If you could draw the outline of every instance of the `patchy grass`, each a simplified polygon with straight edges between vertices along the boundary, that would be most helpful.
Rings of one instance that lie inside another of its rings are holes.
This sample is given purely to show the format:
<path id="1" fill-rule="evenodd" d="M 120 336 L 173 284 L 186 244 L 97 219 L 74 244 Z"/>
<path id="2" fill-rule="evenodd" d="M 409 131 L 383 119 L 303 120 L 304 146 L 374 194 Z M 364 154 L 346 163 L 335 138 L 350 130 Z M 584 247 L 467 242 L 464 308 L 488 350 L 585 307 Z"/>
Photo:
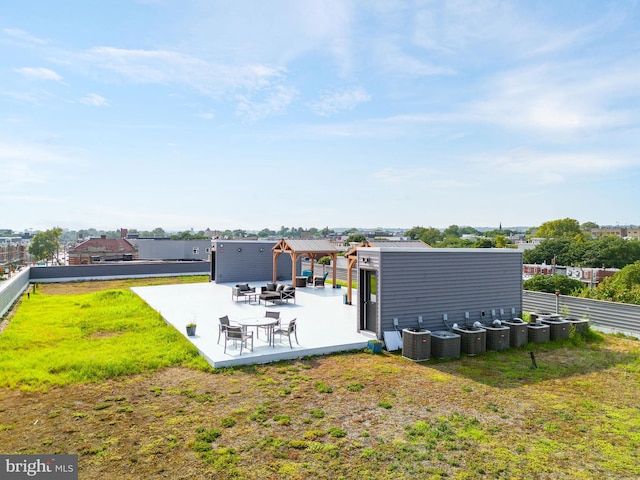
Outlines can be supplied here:
<path id="1" fill-rule="evenodd" d="M 93 381 L 67 371 L 40 373 L 27 361 L 33 380 L 25 390 L 18 381 L 0 389 L 0 441 L 4 453 L 78 453 L 82 479 L 127 478 L 359 479 L 364 478 L 391 479 L 415 478 L 436 479 L 584 479 L 601 478 L 634 479 L 640 477 L 640 418 L 637 401 L 640 396 L 640 342 L 618 337 L 595 335 L 585 340 L 573 339 L 450 361 L 409 362 L 398 354 L 372 355 L 353 353 L 212 371 L 200 368 L 189 354 L 164 367 L 153 361 L 140 366 L 140 373 L 95 375 Z M 114 352 L 125 352 L 129 343 L 122 342 L 129 330 L 141 328 L 136 319 L 145 309 L 132 308 L 128 295 L 111 293 L 113 286 L 101 291 L 83 292 L 67 307 L 79 315 L 104 307 L 111 314 L 95 317 L 102 326 L 96 331 L 90 323 L 58 319 L 55 325 L 66 330 L 84 356 L 77 368 L 90 361 L 81 344 L 110 340 Z M 29 357 L 37 348 L 52 349 L 48 338 L 28 337 L 39 346 L 25 345 Z M 169 340 L 146 331 L 147 346 L 160 341 L 166 351 Z M 15 318 L 25 314 L 31 302 L 23 302 L 4 335 L 11 332 Z M 51 296 L 64 303 L 66 295 L 51 295 L 43 284 L 38 296 Z M 55 374 L 66 381 L 37 383 Z M 534 351 L 539 368 L 532 367 L 528 351 Z M 92 331 L 111 332 L 111 336 L 91 336 Z M 0 363 L 6 361 L 5 346 L 0 351 Z M 157 320 L 143 315 L 147 324 Z M 25 342 L 19 335 L 12 342 Z"/>

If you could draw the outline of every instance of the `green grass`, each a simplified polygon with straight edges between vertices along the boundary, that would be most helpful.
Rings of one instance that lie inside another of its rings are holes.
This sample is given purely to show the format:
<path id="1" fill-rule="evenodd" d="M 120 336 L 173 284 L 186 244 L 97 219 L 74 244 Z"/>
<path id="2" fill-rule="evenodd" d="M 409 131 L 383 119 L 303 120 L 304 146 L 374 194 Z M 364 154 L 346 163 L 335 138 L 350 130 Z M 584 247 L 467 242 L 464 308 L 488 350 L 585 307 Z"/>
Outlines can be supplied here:
<path id="1" fill-rule="evenodd" d="M 50 387 L 99 381 L 175 365 L 181 365 L 205 369 L 209 366 L 193 346 L 174 328 L 166 323 L 159 314 L 133 293 L 127 290 L 106 290 L 78 295 L 59 295 L 31 294 L 29 301 L 23 301 L 7 328 L 0 337 L 0 387 L 19 388 L 25 390 L 45 390 Z"/>

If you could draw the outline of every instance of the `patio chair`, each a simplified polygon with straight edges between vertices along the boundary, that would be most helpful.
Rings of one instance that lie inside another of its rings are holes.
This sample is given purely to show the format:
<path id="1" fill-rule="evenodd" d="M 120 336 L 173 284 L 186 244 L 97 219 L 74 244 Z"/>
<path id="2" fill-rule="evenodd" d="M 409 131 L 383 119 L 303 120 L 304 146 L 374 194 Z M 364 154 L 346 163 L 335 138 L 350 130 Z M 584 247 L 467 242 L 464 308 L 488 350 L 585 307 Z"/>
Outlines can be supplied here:
<path id="1" fill-rule="evenodd" d="M 256 332 L 258 339 L 259 337 L 259 329 L 263 329 L 267 335 L 268 340 L 271 332 L 276 329 L 280 326 L 280 312 L 270 311 L 265 311 L 265 318 L 272 318 L 277 320 L 276 324 L 272 326 L 258 326 Z"/>
<path id="2" fill-rule="evenodd" d="M 280 325 L 273 331 L 274 335 L 277 334 L 280 336 L 280 343 L 283 335 L 287 336 L 290 344 L 290 348 L 292 348 L 291 336 L 294 336 L 297 344 L 299 344 L 297 337 L 296 317 L 289 322 L 287 326 Z"/>
<path id="3" fill-rule="evenodd" d="M 227 315 L 224 316 L 219 318 L 219 334 L 217 343 L 219 344 L 222 333 L 230 326 L 230 321 Z"/>
<path id="4" fill-rule="evenodd" d="M 240 356 L 242 353 L 243 346 L 247 346 L 247 340 L 251 338 L 251 351 L 253 351 L 253 332 L 248 333 L 244 331 L 241 326 L 228 326 L 225 330 L 225 340 L 224 353 L 226 353 L 227 344 L 230 340 L 235 342 L 240 341 Z"/>
<path id="5" fill-rule="evenodd" d="M 328 272 L 322 276 L 314 277 L 314 287 L 319 286 L 325 286 L 325 281 L 328 275 Z"/>

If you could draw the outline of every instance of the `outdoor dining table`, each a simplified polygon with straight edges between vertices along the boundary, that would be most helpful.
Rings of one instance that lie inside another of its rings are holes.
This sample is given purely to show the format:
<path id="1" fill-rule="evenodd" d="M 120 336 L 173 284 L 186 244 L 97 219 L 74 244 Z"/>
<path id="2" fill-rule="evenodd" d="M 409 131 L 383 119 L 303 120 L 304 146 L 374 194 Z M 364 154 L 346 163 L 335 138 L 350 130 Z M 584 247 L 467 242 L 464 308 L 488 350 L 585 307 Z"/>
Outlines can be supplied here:
<path id="1" fill-rule="evenodd" d="M 249 318 L 238 319 L 233 322 L 243 327 L 267 327 L 267 337 L 269 345 L 275 346 L 273 331 L 275 326 L 279 320 L 274 318 L 268 317 L 247 317 Z M 256 329 L 256 336 L 257 334 L 257 328 Z"/>

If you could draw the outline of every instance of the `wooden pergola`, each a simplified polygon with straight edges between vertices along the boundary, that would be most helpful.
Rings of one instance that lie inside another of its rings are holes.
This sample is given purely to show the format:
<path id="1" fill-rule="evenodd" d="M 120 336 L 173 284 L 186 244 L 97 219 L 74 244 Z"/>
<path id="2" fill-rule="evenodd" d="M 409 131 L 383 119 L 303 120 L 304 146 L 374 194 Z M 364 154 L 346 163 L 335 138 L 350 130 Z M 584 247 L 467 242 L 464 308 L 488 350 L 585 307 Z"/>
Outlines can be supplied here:
<path id="1" fill-rule="evenodd" d="M 299 259 L 303 257 L 309 257 L 311 264 L 311 271 L 314 272 L 314 264 L 320 257 L 329 256 L 332 261 L 333 274 L 332 276 L 333 288 L 336 288 L 336 282 L 337 268 L 336 263 L 338 251 L 335 246 L 326 240 L 310 240 L 282 239 L 272 248 L 273 258 L 273 282 L 276 283 L 277 261 L 278 257 L 283 253 L 291 255 L 292 265 L 292 283 L 295 287 L 296 271 L 296 266 Z"/>
<path id="2" fill-rule="evenodd" d="M 415 241 L 376 241 L 372 242 L 365 240 L 346 252 L 344 256 L 347 260 L 347 302 L 350 306 L 352 303 L 352 273 L 353 269 L 356 265 L 358 259 L 357 252 L 357 248 L 368 247 L 390 247 L 413 248 L 432 248 L 431 246 L 419 240 Z"/>

